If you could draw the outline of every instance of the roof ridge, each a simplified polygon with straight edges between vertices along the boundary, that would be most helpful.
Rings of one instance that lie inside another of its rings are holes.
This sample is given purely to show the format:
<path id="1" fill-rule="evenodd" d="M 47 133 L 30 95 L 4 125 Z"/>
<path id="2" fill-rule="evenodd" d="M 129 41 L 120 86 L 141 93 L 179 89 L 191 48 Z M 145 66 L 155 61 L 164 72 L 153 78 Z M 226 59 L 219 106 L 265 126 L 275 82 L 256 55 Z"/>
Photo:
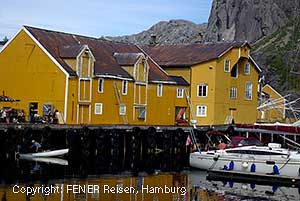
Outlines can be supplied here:
<path id="1" fill-rule="evenodd" d="M 27 29 L 27 28 L 34 29 L 43 31 L 50 32 L 60 34 L 62 34 L 74 36 L 82 37 L 94 40 L 101 41 L 101 40 L 104 41 L 108 41 L 108 40 L 101 38 L 97 38 L 89 36 L 82 35 L 78 34 L 65 32 L 61 31 L 52 30 L 38 27 L 30 26 L 26 25 L 22 25 Z"/>
<path id="2" fill-rule="evenodd" d="M 132 45 L 136 45 L 133 43 L 119 41 L 115 41 L 111 40 L 101 37 L 98 38 L 89 36 L 83 35 L 72 33 L 67 32 L 59 31 L 48 29 L 37 27 L 25 25 L 22 26 L 26 28 L 34 29 L 42 31 L 50 32 L 58 34 L 62 34 L 66 35 L 81 37 L 97 41 L 98 42 L 105 42 L 117 44 Z"/>

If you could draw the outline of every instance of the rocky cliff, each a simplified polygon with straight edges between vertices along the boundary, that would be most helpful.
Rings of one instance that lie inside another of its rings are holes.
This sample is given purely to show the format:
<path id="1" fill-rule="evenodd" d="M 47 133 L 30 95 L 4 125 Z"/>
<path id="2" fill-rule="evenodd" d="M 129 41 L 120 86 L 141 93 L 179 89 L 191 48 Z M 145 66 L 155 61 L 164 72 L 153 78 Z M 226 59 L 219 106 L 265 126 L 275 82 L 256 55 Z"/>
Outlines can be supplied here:
<path id="1" fill-rule="evenodd" d="M 114 37 L 105 37 L 108 39 L 116 41 L 133 43 L 146 44 L 153 43 L 153 40 L 156 40 L 156 43 L 163 44 L 173 44 L 192 43 L 202 41 L 204 35 L 206 31 L 207 23 L 201 24 L 196 24 L 192 22 L 184 20 L 171 20 L 169 21 L 162 21 L 154 25 L 149 29 L 136 34 L 124 36 Z"/>
<path id="2" fill-rule="evenodd" d="M 299 0 L 228 0 L 214 0 L 208 24 L 207 32 L 205 37 L 206 41 L 230 41 L 234 40 L 238 41 L 242 40 L 242 41 L 246 40 L 250 42 L 254 42 L 262 37 L 271 35 L 280 28 L 286 25 L 290 18 L 298 13 L 299 9 Z"/>
<path id="3" fill-rule="evenodd" d="M 253 46 L 252 53 L 255 59 L 262 69 L 265 76 L 265 82 L 270 84 L 279 91 L 284 94 L 294 91 L 300 91 L 300 4 L 300 0 L 213 0 L 211 12 L 209 19 L 208 24 L 197 24 L 183 20 L 177 20 L 163 21 L 156 24 L 149 29 L 140 33 L 129 36 L 115 37 L 110 37 L 111 40 L 147 44 L 151 43 L 151 35 L 156 35 L 156 43 L 165 44 L 191 43 L 201 41 L 204 34 L 204 41 L 216 42 L 217 41 L 249 41 Z"/>

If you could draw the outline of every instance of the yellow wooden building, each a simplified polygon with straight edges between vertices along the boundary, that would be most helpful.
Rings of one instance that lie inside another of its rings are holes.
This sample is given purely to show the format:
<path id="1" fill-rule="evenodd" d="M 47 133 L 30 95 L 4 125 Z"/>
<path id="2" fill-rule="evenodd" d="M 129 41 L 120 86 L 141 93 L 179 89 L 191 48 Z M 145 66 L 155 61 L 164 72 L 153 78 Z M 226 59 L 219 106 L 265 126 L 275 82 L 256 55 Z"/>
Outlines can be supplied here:
<path id="1" fill-rule="evenodd" d="M 250 55 L 250 47 L 248 43 L 233 42 L 228 43 L 177 45 L 161 45 L 153 47 L 144 47 L 163 69 L 171 75 L 180 75 L 184 77 L 190 85 L 188 92 L 191 100 L 191 114 L 190 119 L 195 119 L 198 125 L 211 125 L 226 124 L 234 122 L 237 123 L 252 123 L 256 122 L 257 95 L 256 91 L 258 84 L 258 75 L 261 70 Z"/>
<path id="2" fill-rule="evenodd" d="M 270 85 L 268 84 L 267 84 L 262 87 L 261 92 L 261 96 L 260 105 L 258 106 L 258 110 L 257 121 L 260 122 L 284 122 L 286 117 L 285 116 L 285 109 L 286 111 L 285 105 L 286 101 L 285 98 Z"/>
<path id="3" fill-rule="evenodd" d="M 0 90 L 6 95 L 20 100 L 16 105 L 11 102 L 9 106 L 24 110 L 29 119 L 30 107 L 34 108 L 39 115 L 47 115 L 57 109 L 61 113 L 65 122 L 69 124 L 87 123 L 92 124 L 128 124 L 151 125 L 174 125 L 178 112 L 183 110 L 187 113 L 187 100 L 181 96 L 182 90 L 188 87 L 186 82 L 182 77 L 170 76 L 159 66 L 141 49 L 137 45 L 111 42 L 83 36 L 52 31 L 25 26 L 2 48 L 0 55 L 0 73 L 2 77 L 0 81 Z"/>
<path id="4" fill-rule="evenodd" d="M 212 125 L 228 123 L 254 123 L 256 119 L 257 95 L 254 91 L 257 87 L 259 68 L 250 56 L 250 46 L 246 43 L 225 43 L 164 46 L 160 45 L 154 47 L 114 42 L 83 36 L 59 32 L 25 26 L 4 46 L 0 53 L 0 72 L 2 76 L 0 83 L 0 91 L 10 97 L 21 100 L 17 103 L 10 103 L 11 107 L 24 110 L 29 119 L 31 109 L 35 108 L 39 115 L 46 115 L 57 109 L 62 115 L 65 123 L 72 124 L 120 124 L 143 125 L 181 125 L 192 120 L 196 120 L 197 125 Z"/>

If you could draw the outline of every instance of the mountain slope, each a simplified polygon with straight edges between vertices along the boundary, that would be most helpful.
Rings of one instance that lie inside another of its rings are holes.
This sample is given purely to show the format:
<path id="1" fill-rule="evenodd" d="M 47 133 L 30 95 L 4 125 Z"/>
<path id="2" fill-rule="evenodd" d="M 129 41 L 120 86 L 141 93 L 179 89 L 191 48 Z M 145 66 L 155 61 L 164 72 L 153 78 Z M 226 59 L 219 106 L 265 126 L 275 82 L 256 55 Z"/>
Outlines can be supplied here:
<path id="1" fill-rule="evenodd" d="M 290 19 L 286 25 L 271 35 L 263 38 L 259 40 L 254 44 L 252 53 L 257 62 L 264 68 L 264 74 L 266 78 L 266 82 L 277 88 L 281 92 L 285 93 L 296 90 L 296 91 L 300 90 L 300 48 L 300 18 Z"/>
<path id="2" fill-rule="evenodd" d="M 154 25 L 149 29 L 137 34 L 124 36 L 114 37 L 106 37 L 107 39 L 122 42 L 126 42 L 143 44 L 147 44 L 151 43 L 151 35 L 156 35 L 156 42 L 160 44 L 172 44 L 193 43 L 202 40 L 201 34 L 203 36 L 206 30 L 207 24 L 196 24 L 192 22 L 184 20 L 171 20 L 169 21 L 162 21 Z"/>

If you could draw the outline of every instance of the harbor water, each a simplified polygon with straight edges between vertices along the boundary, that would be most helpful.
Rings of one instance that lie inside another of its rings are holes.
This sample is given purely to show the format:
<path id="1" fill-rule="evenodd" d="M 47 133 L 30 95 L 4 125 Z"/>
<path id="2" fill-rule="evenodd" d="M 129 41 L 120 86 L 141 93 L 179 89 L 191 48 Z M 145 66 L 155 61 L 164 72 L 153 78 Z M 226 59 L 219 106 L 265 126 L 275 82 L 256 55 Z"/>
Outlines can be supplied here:
<path id="1" fill-rule="evenodd" d="M 120 200 L 296 200 L 300 200 L 299 189 L 276 186 L 268 186 L 256 185 L 255 183 L 247 184 L 229 182 L 209 181 L 206 180 L 207 172 L 183 167 L 179 170 L 173 170 L 169 164 L 165 164 L 166 161 L 157 161 L 155 166 L 146 169 L 132 170 L 119 167 L 112 168 L 112 162 L 107 160 L 107 164 L 103 164 L 96 175 L 91 165 L 85 166 L 68 164 L 68 160 L 62 159 L 55 161 L 45 161 L 41 162 L 33 161 L 22 161 L 24 160 L 11 161 L 1 165 L 0 182 L 1 182 L 0 191 L 1 200 L 16 200 L 20 201 L 35 200 L 75 200 L 73 201 Z M 164 167 L 157 170 L 156 167 Z"/>

